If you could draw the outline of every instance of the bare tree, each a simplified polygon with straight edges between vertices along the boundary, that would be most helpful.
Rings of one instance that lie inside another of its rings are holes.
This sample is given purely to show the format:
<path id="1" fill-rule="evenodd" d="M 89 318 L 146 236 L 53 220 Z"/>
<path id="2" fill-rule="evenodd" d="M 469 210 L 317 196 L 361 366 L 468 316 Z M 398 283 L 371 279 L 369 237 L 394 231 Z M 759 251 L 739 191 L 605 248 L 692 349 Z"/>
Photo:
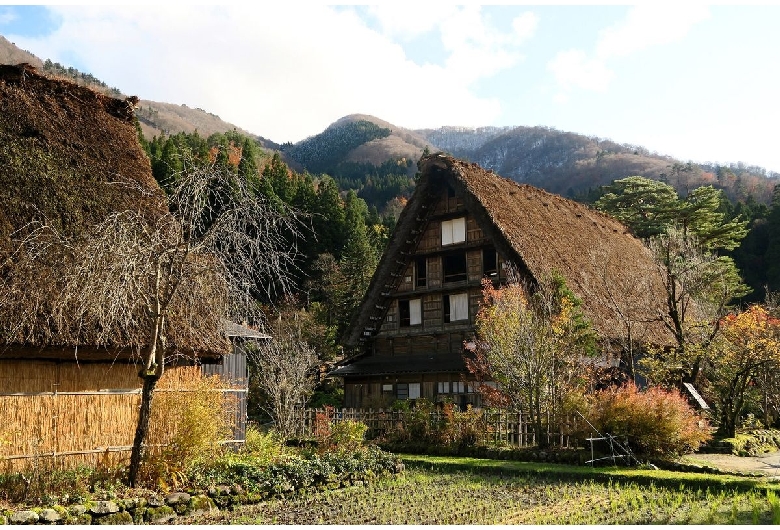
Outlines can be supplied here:
<path id="1" fill-rule="evenodd" d="M 641 352 L 641 345 L 645 342 L 651 326 L 656 325 L 662 318 L 653 307 L 648 306 L 647 293 L 653 292 L 653 280 L 658 271 L 651 265 L 643 261 L 634 264 L 640 270 L 640 274 L 630 275 L 622 274 L 617 264 L 621 262 L 612 253 L 593 251 L 590 258 L 600 265 L 602 274 L 594 280 L 600 284 L 599 288 L 606 296 L 606 308 L 611 315 L 612 321 L 618 326 L 611 331 L 621 351 L 621 360 L 625 365 L 629 378 L 633 381 L 636 377 L 636 361 Z"/>
<path id="2" fill-rule="evenodd" d="M 129 470 L 129 483 L 134 486 L 143 456 L 155 386 L 174 354 L 195 357 L 203 353 L 228 353 L 230 345 L 223 331 L 226 319 L 262 325 L 262 314 L 256 299 L 285 293 L 289 290 L 301 225 L 295 211 L 279 212 L 267 203 L 253 183 L 222 167 L 213 165 L 194 165 L 185 160 L 185 169 L 168 187 L 168 213 L 152 219 L 135 211 L 116 212 L 78 237 L 67 240 L 43 224 L 28 232 L 14 257 L 6 262 L 0 301 L 0 328 L 5 342 L 29 342 L 32 338 L 36 344 L 89 345 L 135 349 L 142 360 L 142 399 Z M 41 289 L 30 298 L 15 296 L 30 282 Z"/>
<path id="3" fill-rule="evenodd" d="M 253 367 L 253 377 L 265 396 L 262 408 L 273 418 L 277 430 L 288 439 L 296 433 L 296 408 L 304 405 L 306 400 L 312 393 L 317 382 L 316 371 L 319 361 L 316 351 L 296 333 L 290 332 L 276 335 L 271 340 L 259 343 L 248 351 Z"/>

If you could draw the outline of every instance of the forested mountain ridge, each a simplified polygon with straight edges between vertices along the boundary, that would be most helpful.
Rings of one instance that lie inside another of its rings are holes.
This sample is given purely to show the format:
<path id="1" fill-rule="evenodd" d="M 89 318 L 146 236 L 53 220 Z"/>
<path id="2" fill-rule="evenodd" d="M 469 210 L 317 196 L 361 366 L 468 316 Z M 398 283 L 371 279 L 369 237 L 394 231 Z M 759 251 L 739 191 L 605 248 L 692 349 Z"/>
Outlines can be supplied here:
<path id="1" fill-rule="evenodd" d="M 412 160 L 416 162 L 429 142 L 423 137 L 415 132 L 366 114 L 350 114 L 332 123 L 322 132 L 294 144 L 285 144 L 282 148 L 286 155 L 303 166 L 306 170 L 317 173 L 341 163 L 368 164 L 380 166 L 390 160 Z"/>
<path id="2" fill-rule="evenodd" d="M 600 187 L 620 178 L 637 175 L 670 183 L 682 194 L 700 185 L 712 185 L 723 190 L 731 201 L 753 201 L 768 205 L 778 177 L 762 168 L 743 164 L 713 165 L 688 163 L 651 152 L 644 147 L 618 143 L 611 140 L 560 131 L 547 127 L 443 127 L 436 129 L 410 130 L 369 115 L 353 114 L 337 120 L 322 132 L 294 144 L 281 145 L 221 120 L 218 116 L 202 109 L 141 99 L 135 112 L 145 138 L 197 132 L 206 139 L 213 134 L 235 131 L 254 139 L 262 148 L 282 152 L 283 159 L 295 170 L 331 174 L 342 189 L 353 189 L 372 206 L 382 211 L 392 199 L 410 195 L 417 162 L 425 147 L 432 151 L 440 150 L 476 163 L 503 176 L 589 203 L 596 198 Z M 43 61 L 0 37 L 0 63 L 24 61 L 43 68 L 50 75 L 63 76 L 115 97 L 124 96 L 119 89 L 107 86 L 91 75 L 48 61 Z"/>
<path id="3" fill-rule="evenodd" d="M 618 143 L 607 139 L 560 131 L 547 127 L 518 127 L 484 127 L 480 128 L 446 127 L 416 131 L 429 140 L 432 146 L 476 163 L 503 176 L 573 198 L 587 199 L 587 193 L 615 180 L 635 175 L 667 182 L 683 193 L 702 185 L 712 185 L 723 190 L 731 200 L 743 201 L 749 198 L 766 205 L 771 201 L 773 188 L 778 181 L 777 175 L 768 175 L 765 169 L 737 164 L 722 166 L 687 163 L 670 157 L 652 153 L 644 147 Z"/>

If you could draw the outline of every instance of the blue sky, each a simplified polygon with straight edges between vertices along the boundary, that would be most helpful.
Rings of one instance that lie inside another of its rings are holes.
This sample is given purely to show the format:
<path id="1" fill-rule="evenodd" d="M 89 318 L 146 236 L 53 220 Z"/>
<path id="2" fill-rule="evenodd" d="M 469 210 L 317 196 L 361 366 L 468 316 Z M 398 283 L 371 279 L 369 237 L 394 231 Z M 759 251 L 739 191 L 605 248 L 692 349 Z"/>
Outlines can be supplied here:
<path id="1" fill-rule="evenodd" d="M 632 6 L 443 5 L 423 2 L 383 4 L 374 7 L 284 3 L 231 4 L 187 7 L 162 2 L 132 7 L 100 4 L 87 6 L 0 6 L 0 33 L 25 50 L 92 74 L 129 95 L 205 109 L 236 125 L 277 142 L 297 141 L 319 132 L 340 117 L 354 113 L 370 114 L 406 128 L 433 128 L 441 126 L 539 125 L 646 147 L 655 152 L 697 162 L 741 162 L 780 172 L 780 151 L 776 139 L 780 121 L 780 5 L 741 7 L 681 3 Z"/>

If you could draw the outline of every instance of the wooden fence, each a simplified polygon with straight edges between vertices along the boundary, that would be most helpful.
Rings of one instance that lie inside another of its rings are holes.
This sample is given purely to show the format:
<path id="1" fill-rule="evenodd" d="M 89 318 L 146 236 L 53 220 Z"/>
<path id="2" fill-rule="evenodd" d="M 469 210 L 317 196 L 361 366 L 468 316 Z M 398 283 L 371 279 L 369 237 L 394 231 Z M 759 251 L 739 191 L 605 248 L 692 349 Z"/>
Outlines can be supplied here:
<path id="1" fill-rule="evenodd" d="M 367 438 L 372 439 L 386 435 L 398 429 L 405 429 L 413 413 L 416 421 L 419 421 L 419 413 L 379 409 L 343 409 L 328 408 L 324 409 L 301 409 L 298 437 L 314 437 L 318 428 L 324 421 L 336 423 L 347 420 L 359 421 L 367 425 Z M 530 414 L 486 409 L 475 412 L 476 417 L 471 423 L 480 429 L 480 441 L 492 445 L 506 445 L 518 448 L 539 446 L 534 426 L 530 420 Z M 566 416 L 557 421 L 547 415 L 543 419 L 543 434 L 549 446 L 567 448 L 575 448 L 580 444 L 575 434 L 581 427 L 580 421 L 573 416 Z M 442 425 L 448 421 L 448 417 L 441 409 L 427 413 L 430 426 Z"/>

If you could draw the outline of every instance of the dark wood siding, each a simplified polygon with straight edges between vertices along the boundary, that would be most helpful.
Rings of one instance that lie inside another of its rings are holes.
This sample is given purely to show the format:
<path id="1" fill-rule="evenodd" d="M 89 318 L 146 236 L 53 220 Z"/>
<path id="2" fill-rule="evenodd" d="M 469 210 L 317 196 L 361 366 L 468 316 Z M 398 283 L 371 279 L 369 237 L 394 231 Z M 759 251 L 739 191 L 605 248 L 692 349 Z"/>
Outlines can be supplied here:
<path id="1" fill-rule="evenodd" d="M 233 439 L 242 441 L 246 440 L 247 406 L 248 378 L 246 350 L 239 344 L 235 344 L 233 353 L 225 356 L 217 363 L 201 364 L 201 373 L 207 376 L 218 375 L 225 383 L 228 399 L 235 399 L 236 409 L 233 430 Z M 236 388 L 228 391 L 227 387 Z"/>

